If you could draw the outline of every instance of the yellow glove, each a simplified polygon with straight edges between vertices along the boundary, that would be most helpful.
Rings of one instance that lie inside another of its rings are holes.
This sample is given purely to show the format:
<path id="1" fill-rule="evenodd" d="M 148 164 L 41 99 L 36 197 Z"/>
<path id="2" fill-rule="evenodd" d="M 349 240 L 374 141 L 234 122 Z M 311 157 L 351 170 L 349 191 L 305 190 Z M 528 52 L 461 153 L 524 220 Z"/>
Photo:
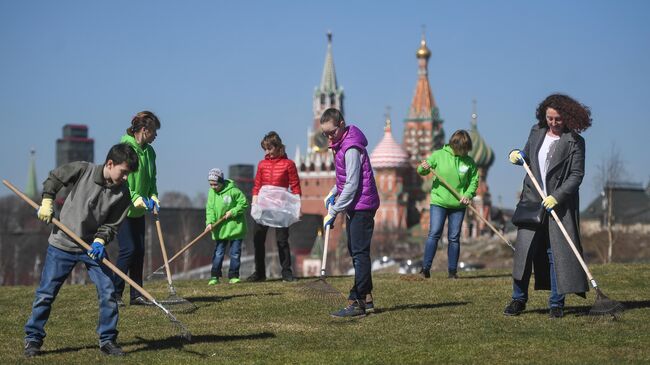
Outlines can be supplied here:
<path id="1" fill-rule="evenodd" d="M 328 225 L 329 226 L 332 228 L 336 217 L 336 215 L 330 215 L 329 213 L 324 217 L 323 221 L 323 225 L 325 229 Z"/>
<path id="2" fill-rule="evenodd" d="M 509 159 L 511 163 L 518 165 L 523 165 L 524 160 L 526 156 L 525 155 L 522 150 L 514 149 L 509 154 Z"/>
<path id="3" fill-rule="evenodd" d="M 152 195 L 150 199 L 154 201 L 156 204 L 158 209 L 159 207 L 160 209 L 160 201 L 158 197 L 156 196 L 158 195 Z"/>
<path id="4" fill-rule="evenodd" d="M 133 206 L 136 208 L 148 209 L 147 208 L 147 206 L 142 197 L 139 197 L 133 202 Z"/>
<path id="5" fill-rule="evenodd" d="M 548 195 L 547 197 L 543 199 L 542 204 L 546 209 L 547 211 L 551 211 L 558 203 L 556 199 L 551 195 Z"/>
<path id="6" fill-rule="evenodd" d="M 38 219 L 39 219 L 47 223 L 50 223 L 53 215 L 53 199 L 51 198 L 43 198 L 40 206 L 37 212 Z"/>
<path id="7" fill-rule="evenodd" d="M 332 191 L 330 191 L 323 201 L 324 201 L 325 209 L 328 210 L 329 210 L 329 206 L 335 204 L 335 198 L 336 198 Z"/>

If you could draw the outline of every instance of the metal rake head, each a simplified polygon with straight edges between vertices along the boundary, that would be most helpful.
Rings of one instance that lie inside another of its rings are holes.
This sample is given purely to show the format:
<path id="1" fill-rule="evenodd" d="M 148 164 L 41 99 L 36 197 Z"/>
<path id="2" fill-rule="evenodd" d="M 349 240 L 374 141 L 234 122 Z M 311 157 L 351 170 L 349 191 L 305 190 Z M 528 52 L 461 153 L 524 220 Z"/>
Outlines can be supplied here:
<path id="1" fill-rule="evenodd" d="M 606 316 L 611 316 L 615 320 L 619 319 L 622 315 L 625 308 L 622 303 L 616 301 L 611 299 L 604 294 L 599 288 L 595 288 L 596 294 L 596 299 L 594 304 L 587 315 L 592 316 L 597 319 Z"/>
<path id="2" fill-rule="evenodd" d="M 169 320 L 177 332 L 179 332 L 179 337 L 180 337 L 190 342 L 192 338 L 192 336 L 190 332 L 185 325 L 181 322 L 166 308 L 160 303 L 154 300 L 153 304 L 162 309 L 166 316 Z"/>
<path id="3" fill-rule="evenodd" d="M 196 305 L 186 299 L 179 296 L 174 293 L 168 296 L 167 298 L 158 302 L 165 305 L 174 306 L 174 312 L 179 313 L 191 313 L 197 310 L 198 308 Z"/>
<path id="4" fill-rule="evenodd" d="M 333 305 L 338 305 L 345 302 L 346 298 L 341 292 L 327 282 L 324 277 L 318 278 L 318 280 L 301 285 L 299 288 L 304 294 L 310 298 Z"/>
<path id="5" fill-rule="evenodd" d="M 146 277 L 146 280 L 149 281 L 161 280 L 166 279 L 166 273 L 163 271 L 154 271 Z"/>

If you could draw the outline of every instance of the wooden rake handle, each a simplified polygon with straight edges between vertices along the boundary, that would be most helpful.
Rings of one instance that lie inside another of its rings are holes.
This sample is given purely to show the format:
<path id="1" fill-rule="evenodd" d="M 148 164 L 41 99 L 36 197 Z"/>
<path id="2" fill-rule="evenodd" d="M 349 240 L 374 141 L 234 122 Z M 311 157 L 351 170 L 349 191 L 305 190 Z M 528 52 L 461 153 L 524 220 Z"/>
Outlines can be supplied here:
<path id="1" fill-rule="evenodd" d="M 488 221 L 470 204 L 468 208 L 484 223 L 508 245 L 511 249 L 515 250 L 515 249 L 509 240 L 504 236 Z M 430 171 L 456 198 L 460 201 L 462 197 L 447 181 L 438 174 L 436 172 L 432 167 Z"/>
<path id="2" fill-rule="evenodd" d="M 327 225 L 326 228 L 324 240 L 323 257 L 321 265 L 321 274 L 320 272 L 321 277 L 325 277 L 326 269 L 327 258 L 328 252 L 328 248 L 329 238 L 331 227 L 330 225 Z"/>
<path id="3" fill-rule="evenodd" d="M 155 298 L 149 293 L 135 282 L 119 269 L 111 263 L 107 258 L 102 259 L 102 263 L 127 282 L 150 301 L 156 303 Z M 92 248 L 76 234 L 59 221 L 57 218 L 53 217 L 51 222 L 64 232 L 78 244 L 82 249 L 89 250 Z M 3 184 L 6 186 L 36 210 L 40 206 L 19 190 L 7 180 L 2 180 Z"/>
<path id="4" fill-rule="evenodd" d="M 550 212 L 570 246 L 574 254 L 578 260 L 583 269 L 587 275 L 590 282 L 594 288 L 597 288 L 597 284 L 583 259 L 558 216 L 554 209 L 550 211 Z M 545 199 L 547 195 L 544 192 L 529 167 L 527 163 L 523 160 L 523 166 L 534 185 L 536 189 L 542 198 Z"/>
<path id="5" fill-rule="evenodd" d="M 168 284 L 171 288 L 173 286 L 172 281 L 168 258 L 163 236 L 157 207 L 154 207 L 153 213 L 160 246 L 163 257 L 166 273 Z"/>

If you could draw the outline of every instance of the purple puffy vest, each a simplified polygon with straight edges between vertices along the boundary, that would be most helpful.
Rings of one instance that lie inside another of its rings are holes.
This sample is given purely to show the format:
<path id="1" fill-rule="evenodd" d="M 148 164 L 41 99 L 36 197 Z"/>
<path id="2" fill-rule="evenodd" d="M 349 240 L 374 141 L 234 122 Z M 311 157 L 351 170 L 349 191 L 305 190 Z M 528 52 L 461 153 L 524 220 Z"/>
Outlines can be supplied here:
<path id="1" fill-rule="evenodd" d="M 342 192 L 346 180 L 345 159 L 345 152 L 350 148 L 357 148 L 361 153 L 362 158 L 361 171 L 362 175 L 358 190 L 351 204 L 349 205 L 347 210 L 375 210 L 380 206 L 380 201 L 371 164 L 367 152 L 366 147 L 368 143 L 366 138 L 362 131 L 353 125 L 347 127 L 343 137 L 340 141 L 329 146 L 334 151 L 334 155 L 336 174 L 336 185 L 338 193 Z"/>

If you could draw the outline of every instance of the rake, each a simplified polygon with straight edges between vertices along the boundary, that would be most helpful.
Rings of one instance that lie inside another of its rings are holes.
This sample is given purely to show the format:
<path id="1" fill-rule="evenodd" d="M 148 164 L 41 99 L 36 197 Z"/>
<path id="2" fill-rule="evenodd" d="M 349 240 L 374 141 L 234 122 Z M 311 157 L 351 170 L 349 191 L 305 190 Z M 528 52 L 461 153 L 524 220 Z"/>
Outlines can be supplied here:
<path id="1" fill-rule="evenodd" d="M 108 259 L 104 258 L 101 262 L 128 283 L 156 306 L 162 310 L 173 326 L 179 333 L 180 337 L 190 341 L 192 336 L 187 327 L 174 316 L 171 311 L 167 309 L 148 292 L 136 283 L 119 269 L 111 263 Z M 51 222 L 55 225 L 75 241 L 75 243 L 85 250 L 89 250 L 92 248 L 76 234 L 58 220 L 57 218 L 53 217 Z M 37 204 L 13 185 L 5 179 L 2 183 L 35 209 L 39 209 L 39 205 Z"/>
<path id="2" fill-rule="evenodd" d="M 594 304 L 588 314 L 591 316 L 603 316 L 610 315 L 615 319 L 619 318 L 625 309 L 622 303 L 616 301 L 609 298 L 601 291 L 582 257 L 558 216 L 554 209 L 550 211 L 550 212 L 570 246 L 573 252 L 587 276 L 596 293 L 596 299 Z M 524 160 L 523 166 L 538 192 L 543 199 L 546 198 L 546 194 L 544 193 L 529 167 L 527 163 Z"/>
<path id="3" fill-rule="evenodd" d="M 196 243 L 200 240 L 206 235 L 212 231 L 209 230 L 205 230 L 190 242 L 187 244 L 170 259 L 165 263 L 169 264 L 190 248 Z M 153 272 L 147 276 L 146 280 L 152 280 L 161 279 L 165 277 L 166 275 L 164 270 L 167 265 L 163 264 Z M 225 221 L 225 217 L 223 217 L 213 224 L 214 227 Z"/>
<path id="4" fill-rule="evenodd" d="M 331 227 L 327 225 L 324 238 L 323 259 L 322 257 L 320 276 L 317 280 L 300 286 L 299 289 L 309 297 L 332 305 L 337 305 L 345 301 L 346 297 L 339 291 L 326 281 L 326 268 L 328 249 L 329 236 Z"/>
<path id="5" fill-rule="evenodd" d="M 514 251 L 515 249 L 511 242 L 504 236 L 502 235 L 500 231 L 496 228 L 475 209 L 472 205 L 468 205 L 468 208 L 484 223 L 496 234 Z M 460 201 L 462 197 L 449 183 L 432 169 L 431 170 L 432 174 L 457 198 Z"/>
<path id="6" fill-rule="evenodd" d="M 189 313 L 194 311 L 198 308 L 192 303 L 186 299 L 178 296 L 176 291 L 173 285 L 169 263 L 165 246 L 157 207 L 153 211 L 153 213 L 157 232 L 164 262 L 164 266 L 168 284 L 169 294 L 167 299 L 161 301 L 160 303 L 177 306 L 175 311 L 183 313 Z"/>

